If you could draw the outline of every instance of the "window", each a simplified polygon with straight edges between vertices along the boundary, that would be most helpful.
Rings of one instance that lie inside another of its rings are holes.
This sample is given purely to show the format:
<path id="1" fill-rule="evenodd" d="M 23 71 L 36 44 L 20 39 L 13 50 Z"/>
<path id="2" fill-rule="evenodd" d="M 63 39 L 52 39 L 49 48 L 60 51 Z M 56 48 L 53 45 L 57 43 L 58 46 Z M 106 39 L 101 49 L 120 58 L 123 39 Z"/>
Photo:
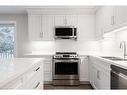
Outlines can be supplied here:
<path id="1" fill-rule="evenodd" d="M 0 24 L 0 54 L 14 54 L 14 40 L 15 26 L 14 24 Z"/>

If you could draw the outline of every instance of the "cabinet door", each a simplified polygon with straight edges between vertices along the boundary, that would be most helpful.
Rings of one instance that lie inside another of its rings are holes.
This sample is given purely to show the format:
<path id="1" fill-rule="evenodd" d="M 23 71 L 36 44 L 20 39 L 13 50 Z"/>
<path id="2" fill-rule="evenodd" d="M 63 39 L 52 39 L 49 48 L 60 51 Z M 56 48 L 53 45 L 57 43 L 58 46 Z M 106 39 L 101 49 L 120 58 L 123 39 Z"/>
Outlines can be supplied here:
<path id="1" fill-rule="evenodd" d="M 117 25 L 127 22 L 127 6 L 116 6 L 115 8 L 116 22 Z"/>
<path id="2" fill-rule="evenodd" d="M 65 16 L 66 15 L 55 15 L 55 21 L 54 22 L 55 26 L 65 26 L 66 21 Z"/>
<path id="3" fill-rule="evenodd" d="M 78 18 L 76 15 L 66 15 L 65 20 L 65 24 L 68 26 L 77 26 Z"/>
<path id="4" fill-rule="evenodd" d="M 103 39 L 103 27 L 104 21 L 103 23 L 104 19 L 104 10 L 103 12 L 101 8 L 99 8 L 96 13 L 96 25 L 95 23 L 96 27 L 96 35 L 95 33 L 96 37 L 97 40 Z"/>
<path id="5" fill-rule="evenodd" d="M 78 21 L 77 30 L 78 34 L 77 37 L 78 35 L 78 40 L 81 41 L 85 41 L 88 40 L 86 41 L 91 40 L 95 40 L 95 32 L 94 34 L 95 30 L 95 16 L 93 15 L 78 15 Z"/>
<path id="6" fill-rule="evenodd" d="M 89 79 L 92 86 L 95 87 L 94 84 L 95 86 L 94 81 L 94 68 L 93 64 L 91 60 L 89 60 Z"/>
<path id="7" fill-rule="evenodd" d="M 28 29 L 29 33 L 29 39 L 33 41 L 37 41 L 41 40 L 41 31 L 42 33 L 41 28 L 41 15 L 29 15 L 28 20 L 29 29 L 28 27 L 29 31 Z"/>
<path id="8" fill-rule="evenodd" d="M 104 19 L 104 31 L 105 33 L 110 31 L 113 27 L 113 26 L 115 23 L 114 19 L 115 17 L 115 12 L 114 14 L 115 10 L 113 9 L 116 9 L 112 6 L 104 6 L 103 8 L 102 6 L 102 11 L 104 11 L 104 15 L 102 16 L 104 16 L 103 21 Z"/>
<path id="9" fill-rule="evenodd" d="M 42 39 L 40 40 L 46 41 L 44 40 L 48 41 L 52 41 L 54 38 L 54 16 L 50 15 L 42 15 L 42 27 L 41 25 L 42 29 Z"/>
<path id="10" fill-rule="evenodd" d="M 79 73 L 80 77 L 80 81 L 89 81 L 88 70 L 88 57 L 81 57 L 80 68 L 79 67 L 80 73 L 79 71 L 80 75 Z"/>
<path id="11" fill-rule="evenodd" d="M 75 15 L 55 15 L 55 26 L 77 26 L 77 16 Z"/>
<path id="12" fill-rule="evenodd" d="M 52 81 L 52 64 L 51 59 L 48 59 L 44 61 L 43 71 L 44 75 L 43 77 L 45 78 L 43 78 L 45 82 Z"/>
<path id="13" fill-rule="evenodd" d="M 95 83 L 96 89 L 110 89 L 110 84 L 109 86 L 110 82 L 110 79 L 109 74 L 111 73 L 106 73 L 103 68 L 95 67 Z"/>
<path id="14" fill-rule="evenodd" d="M 23 85 L 21 89 L 37 89 L 42 82 L 43 78 L 43 70 L 42 65 L 38 65 L 40 66 L 37 66 L 33 68 L 25 74 L 24 75 L 23 81 Z"/>
<path id="15" fill-rule="evenodd" d="M 90 68 L 89 66 L 90 80 L 90 82 L 92 86 L 96 89 L 110 89 L 110 66 L 107 62 L 106 64 L 103 60 L 97 58 L 91 57 L 89 59 L 90 64 L 89 62 L 89 64 Z"/>

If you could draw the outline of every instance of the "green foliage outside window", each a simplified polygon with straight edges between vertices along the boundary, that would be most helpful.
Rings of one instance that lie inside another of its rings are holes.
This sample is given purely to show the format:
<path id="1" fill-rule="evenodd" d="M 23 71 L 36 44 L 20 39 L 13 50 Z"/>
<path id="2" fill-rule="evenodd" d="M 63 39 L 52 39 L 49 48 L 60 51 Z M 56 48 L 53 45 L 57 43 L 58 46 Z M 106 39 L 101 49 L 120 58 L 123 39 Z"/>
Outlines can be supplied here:
<path id="1" fill-rule="evenodd" d="M 0 25 L 0 53 L 8 53 L 13 54 L 14 52 L 14 30 L 15 30 L 14 26 Z"/>

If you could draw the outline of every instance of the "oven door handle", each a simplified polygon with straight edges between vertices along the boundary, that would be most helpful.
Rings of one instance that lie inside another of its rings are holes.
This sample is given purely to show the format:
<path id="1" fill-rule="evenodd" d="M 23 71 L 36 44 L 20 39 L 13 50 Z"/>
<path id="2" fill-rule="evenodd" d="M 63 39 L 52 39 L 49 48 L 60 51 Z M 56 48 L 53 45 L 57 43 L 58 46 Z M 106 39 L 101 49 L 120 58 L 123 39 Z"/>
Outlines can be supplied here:
<path id="1" fill-rule="evenodd" d="M 67 62 L 71 63 L 75 62 L 79 62 L 79 60 L 54 60 L 55 64 L 57 62 Z"/>

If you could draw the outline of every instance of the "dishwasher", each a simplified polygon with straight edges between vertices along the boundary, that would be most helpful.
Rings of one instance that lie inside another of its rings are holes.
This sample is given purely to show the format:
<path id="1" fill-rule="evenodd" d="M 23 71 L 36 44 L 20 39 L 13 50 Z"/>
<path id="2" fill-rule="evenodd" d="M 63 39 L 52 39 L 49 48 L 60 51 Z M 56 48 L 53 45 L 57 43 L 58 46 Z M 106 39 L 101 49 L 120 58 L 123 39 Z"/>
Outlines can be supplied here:
<path id="1" fill-rule="evenodd" d="M 127 70 L 114 65 L 111 65 L 111 89 L 127 89 Z"/>

